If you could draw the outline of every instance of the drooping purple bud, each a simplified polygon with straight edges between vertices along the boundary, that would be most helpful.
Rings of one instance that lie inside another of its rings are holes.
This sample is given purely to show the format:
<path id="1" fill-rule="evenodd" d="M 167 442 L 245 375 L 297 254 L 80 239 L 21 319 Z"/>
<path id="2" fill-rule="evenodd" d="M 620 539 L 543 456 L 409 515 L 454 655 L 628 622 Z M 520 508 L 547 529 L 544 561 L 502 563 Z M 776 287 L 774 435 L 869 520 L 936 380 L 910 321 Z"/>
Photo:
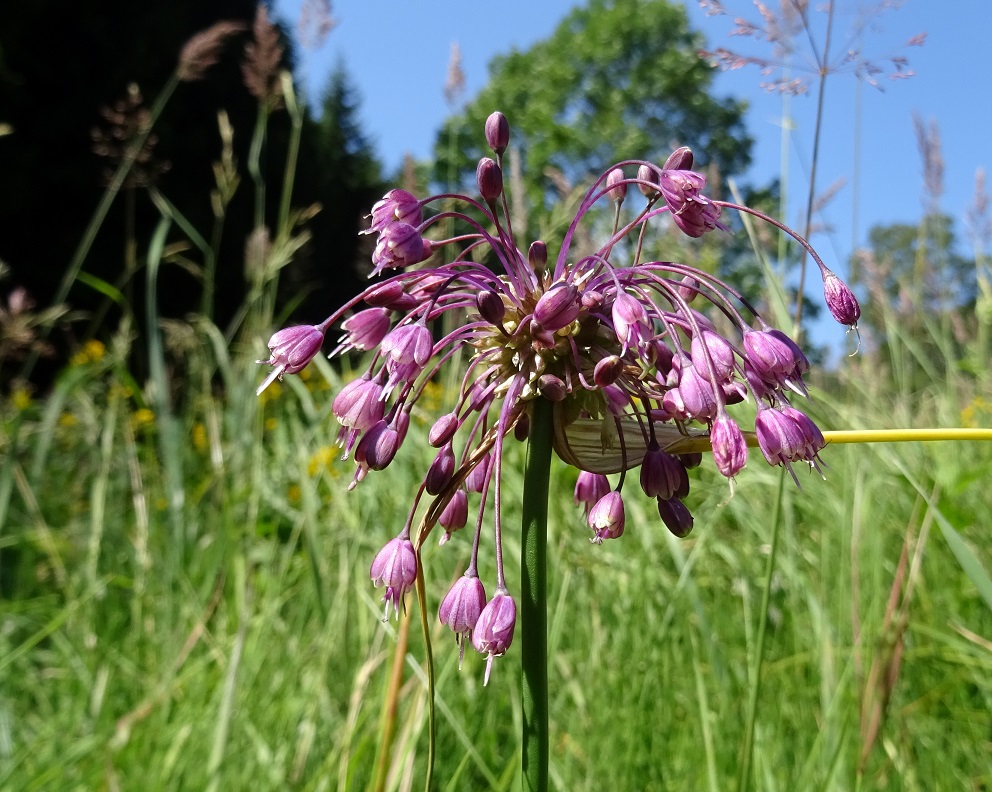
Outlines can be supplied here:
<path id="1" fill-rule="evenodd" d="M 476 178 L 478 188 L 483 199 L 488 203 L 492 203 L 501 195 L 503 188 L 502 171 L 495 161 L 490 158 L 486 157 L 480 159 L 477 167 Z"/>
<path id="2" fill-rule="evenodd" d="M 614 384 L 602 387 L 601 391 L 604 397 L 607 411 L 611 414 L 617 416 L 623 415 L 631 401 L 629 395 L 618 386 Z"/>
<path id="3" fill-rule="evenodd" d="M 488 656 L 484 681 L 484 685 L 488 684 L 494 657 L 504 656 L 512 641 L 516 618 L 516 606 L 514 600 L 503 587 L 497 589 L 493 598 L 483 609 L 472 632 L 472 644 L 477 651 Z"/>
<path id="4" fill-rule="evenodd" d="M 746 464 L 748 451 L 745 438 L 737 423 L 721 410 L 713 423 L 710 433 L 710 439 L 715 463 L 721 474 L 728 478 L 735 476 Z"/>
<path id="5" fill-rule="evenodd" d="M 476 300 L 477 307 L 480 315 L 484 320 L 495 326 L 501 326 L 505 314 L 506 308 L 504 302 L 496 292 L 487 289 L 482 291 L 477 295 Z"/>
<path id="6" fill-rule="evenodd" d="M 436 448 L 440 448 L 449 442 L 459 428 L 460 424 L 457 414 L 453 412 L 440 416 L 434 423 L 429 432 L 429 444 Z"/>
<path id="7" fill-rule="evenodd" d="M 455 457 L 450 441 L 441 448 L 430 466 L 424 482 L 425 490 L 431 495 L 437 495 L 445 489 L 452 480 L 455 468 Z"/>
<path id="8" fill-rule="evenodd" d="M 768 463 L 773 466 L 803 459 L 807 441 L 800 426 L 793 418 L 774 408 L 767 407 L 759 410 L 755 419 L 755 430 L 760 448 Z"/>
<path id="9" fill-rule="evenodd" d="M 798 363 L 790 345 L 769 332 L 748 330 L 744 335 L 742 345 L 749 361 L 758 375 L 766 380 L 774 382 L 790 375 L 796 368 Z"/>
<path id="10" fill-rule="evenodd" d="M 430 358 L 433 350 L 433 340 L 429 329 L 421 321 L 413 324 L 403 325 L 395 328 L 385 336 L 380 345 L 382 352 L 391 358 L 394 362 L 400 364 L 413 363 L 422 368 Z"/>
<path id="11" fill-rule="evenodd" d="M 700 193 L 705 183 L 705 177 L 698 173 L 688 170 L 666 170 L 661 172 L 660 181 L 661 190 L 676 225 L 688 236 L 698 238 L 708 231 L 718 228 L 728 230 L 719 220 L 721 209 Z"/>
<path id="12" fill-rule="evenodd" d="M 370 575 L 374 586 L 378 587 L 384 584 L 387 588 L 383 599 L 385 603 L 385 620 L 388 620 L 390 605 L 398 617 L 406 591 L 412 587 L 416 579 L 417 571 L 417 562 L 414 547 L 408 537 L 400 534 L 385 545 L 376 556 L 371 566 Z"/>
<path id="13" fill-rule="evenodd" d="M 861 314 L 860 306 L 855 296 L 849 287 L 837 276 L 831 270 L 826 270 L 823 277 L 824 293 L 825 301 L 830 312 L 837 322 L 848 327 L 856 327 Z"/>
<path id="14" fill-rule="evenodd" d="M 285 327 L 272 335 L 267 344 L 270 351 L 270 359 L 255 361 L 259 364 L 267 364 L 274 369 L 257 390 L 258 395 L 274 380 L 286 374 L 295 374 L 301 370 L 319 353 L 325 334 L 314 325 Z"/>
<path id="15" fill-rule="evenodd" d="M 379 345 L 390 328 L 390 315 L 388 309 L 381 307 L 372 307 L 354 314 L 343 322 L 342 327 L 346 332 L 346 340 L 353 348 L 363 351 L 369 351 Z"/>
<path id="16" fill-rule="evenodd" d="M 389 310 L 406 311 L 418 304 L 417 299 L 406 291 L 404 284 L 398 280 L 390 279 L 369 289 L 365 294 L 365 301 L 369 306 L 389 308 Z"/>
<path id="17" fill-rule="evenodd" d="M 492 457 L 491 453 L 487 453 L 469 473 L 466 478 L 465 483 L 466 488 L 469 492 L 482 493 L 486 486 L 486 483 L 490 475 L 492 463 Z"/>
<path id="18" fill-rule="evenodd" d="M 355 451 L 354 458 L 359 465 L 374 470 L 381 470 L 388 466 L 394 457 L 402 441 L 400 434 L 396 429 L 384 420 L 380 420 L 364 434 Z"/>
<path id="19" fill-rule="evenodd" d="M 801 457 L 807 461 L 813 461 L 817 454 L 825 445 L 825 439 L 821 431 L 811 419 L 799 410 L 789 405 L 786 405 L 780 408 L 782 413 L 793 420 L 798 426 L 804 442 Z"/>
<path id="20" fill-rule="evenodd" d="M 627 193 L 627 185 L 625 182 L 625 176 L 623 172 L 620 168 L 615 168 L 609 172 L 606 182 L 608 191 L 611 197 L 618 206 L 623 203 Z"/>
<path id="21" fill-rule="evenodd" d="M 644 164 L 638 168 L 637 179 L 639 180 L 638 187 L 642 194 L 649 200 L 653 200 L 657 198 L 659 194 L 658 186 L 660 177 L 658 172 L 654 167 Z"/>
<path id="22" fill-rule="evenodd" d="M 687 469 L 693 469 L 700 466 L 704 457 L 701 452 L 686 452 L 675 455 L 684 464 Z"/>
<path id="23" fill-rule="evenodd" d="M 548 253 L 546 243 L 540 240 L 536 240 L 529 245 L 528 254 L 528 261 L 532 269 L 536 272 L 542 271 L 546 268 L 548 259 Z"/>
<path id="24" fill-rule="evenodd" d="M 564 381 L 558 376 L 551 374 L 543 374 L 538 379 L 538 390 L 542 396 L 552 402 L 559 402 L 565 399 L 568 394 L 568 389 Z"/>
<path id="25" fill-rule="evenodd" d="M 579 290 L 575 285 L 563 282 L 554 286 L 542 295 L 534 308 L 533 319 L 546 331 L 552 333 L 568 325 L 575 320 L 581 309 L 581 303 L 579 299 Z"/>
<path id="26" fill-rule="evenodd" d="M 691 170 L 693 163 L 693 155 L 690 148 L 686 146 L 682 146 L 675 150 L 667 159 L 662 170 Z"/>
<path id="27" fill-rule="evenodd" d="M 683 278 L 677 290 L 680 297 L 688 303 L 692 302 L 698 294 L 699 286 L 699 280 L 687 274 Z"/>
<path id="28" fill-rule="evenodd" d="M 446 533 L 441 537 L 440 544 L 445 543 L 452 533 L 465 527 L 468 517 L 468 503 L 467 494 L 464 489 L 459 488 L 455 492 L 443 510 L 438 519 L 439 524 L 445 529 Z"/>
<path id="29" fill-rule="evenodd" d="M 642 489 L 648 497 L 659 497 L 666 500 L 675 497 L 684 497 L 688 495 L 689 489 L 689 480 L 685 466 L 675 457 L 660 449 L 656 442 L 651 444 L 643 459 L 640 470 L 640 482 Z"/>
<path id="30" fill-rule="evenodd" d="M 471 638 L 472 633 L 486 604 L 486 596 L 483 584 L 477 575 L 465 573 L 451 588 L 443 600 L 439 609 L 439 618 L 441 622 L 455 632 L 460 651 L 459 656 L 459 668 L 463 659 L 465 638 Z"/>
<path id="31" fill-rule="evenodd" d="M 528 438 L 531 424 L 530 415 L 526 412 L 522 412 L 514 425 L 514 437 L 517 441 L 522 442 Z"/>
<path id="32" fill-rule="evenodd" d="M 371 226 L 363 233 L 377 233 L 390 224 L 396 222 L 416 226 L 420 224 L 422 220 L 421 205 L 417 198 L 407 191 L 400 189 L 392 189 L 374 205 L 371 214 Z"/>
<path id="33" fill-rule="evenodd" d="M 727 340 L 717 333 L 703 328 L 700 332 L 695 334 L 692 339 L 690 353 L 693 364 L 700 372 L 709 372 L 706 356 L 707 350 L 713 366 L 715 376 L 717 380 L 727 380 L 733 375 L 735 361 L 733 348 Z"/>
<path id="34" fill-rule="evenodd" d="M 579 472 L 574 491 L 574 502 L 582 505 L 587 519 L 593 506 L 611 491 L 610 482 L 604 474 L 598 474 L 583 470 Z"/>
<path id="35" fill-rule="evenodd" d="M 680 499 L 674 498 L 668 500 L 658 499 L 657 504 L 660 517 L 670 532 L 678 538 L 683 538 L 689 535 L 693 527 L 693 518 L 688 509 Z"/>
<path id="36" fill-rule="evenodd" d="M 609 355 L 598 361 L 594 369 L 593 380 L 599 387 L 603 387 L 613 384 L 623 372 L 624 364 L 622 358 L 617 355 Z"/>
<path id="37" fill-rule="evenodd" d="M 490 114 L 485 124 L 485 136 L 488 144 L 493 151 L 498 155 L 502 155 L 507 148 L 510 137 L 510 131 L 507 119 L 502 112 L 497 111 Z"/>
<path id="38" fill-rule="evenodd" d="M 424 240 L 416 228 L 406 223 L 396 222 L 386 226 L 381 232 L 372 256 L 374 267 L 370 277 L 375 275 L 385 269 L 397 269 L 406 267 L 424 260 L 429 255 L 430 244 Z"/>
<path id="39" fill-rule="evenodd" d="M 679 374 L 678 389 L 684 406 L 683 410 L 686 416 L 699 420 L 712 418 L 716 415 L 718 403 L 713 384 L 703 370 L 698 369 L 690 360 L 684 360 Z"/>
<path id="40" fill-rule="evenodd" d="M 600 544 L 605 539 L 619 538 L 623 533 L 625 525 L 625 511 L 621 494 L 617 491 L 611 491 L 604 496 L 593 506 L 588 515 L 588 524 L 595 534 L 591 541 L 596 544 Z"/>
<path id="41" fill-rule="evenodd" d="M 366 375 L 345 385 L 335 398 L 332 405 L 332 412 L 342 425 L 360 431 L 366 431 L 382 419 L 384 411 L 384 403 L 381 398 L 383 389 L 381 384 Z"/>
<path id="42" fill-rule="evenodd" d="M 810 370 L 810 362 L 800 347 L 790 337 L 780 330 L 773 328 L 765 331 L 770 335 L 786 344 L 792 352 L 796 365 L 792 372 L 790 373 L 789 377 L 801 378 L 803 374 Z"/>

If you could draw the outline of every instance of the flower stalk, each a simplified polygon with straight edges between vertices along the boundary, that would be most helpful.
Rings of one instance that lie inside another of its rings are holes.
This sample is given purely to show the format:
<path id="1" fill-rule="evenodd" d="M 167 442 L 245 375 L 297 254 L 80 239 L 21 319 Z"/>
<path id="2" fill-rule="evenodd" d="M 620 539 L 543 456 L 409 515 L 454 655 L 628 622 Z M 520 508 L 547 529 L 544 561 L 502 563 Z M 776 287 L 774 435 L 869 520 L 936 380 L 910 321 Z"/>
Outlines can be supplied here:
<path id="1" fill-rule="evenodd" d="M 523 716 L 522 755 L 523 789 L 527 792 L 544 792 L 548 787 L 549 739 L 547 638 L 548 634 L 547 601 L 547 524 L 549 484 L 553 430 L 552 421 L 552 402 L 539 398 L 534 404 L 524 478 L 522 535 L 521 626 L 522 701 Z"/>

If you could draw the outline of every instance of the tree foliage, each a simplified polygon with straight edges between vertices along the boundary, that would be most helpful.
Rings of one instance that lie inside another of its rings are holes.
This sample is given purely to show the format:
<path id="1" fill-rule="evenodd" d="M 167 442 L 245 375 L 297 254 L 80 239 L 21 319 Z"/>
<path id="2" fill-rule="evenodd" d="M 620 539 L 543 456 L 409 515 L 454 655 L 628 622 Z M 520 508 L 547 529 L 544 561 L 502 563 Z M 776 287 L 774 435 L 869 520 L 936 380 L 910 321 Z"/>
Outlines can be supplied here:
<path id="1" fill-rule="evenodd" d="M 744 103 L 731 99 L 717 99 L 710 94 L 713 70 L 697 53 L 703 43 L 701 35 L 690 29 L 684 8 L 664 0 L 593 0 L 571 12 L 549 38 L 524 51 L 514 51 L 491 62 L 489 83 L 461 114 L 447 120 L 435 146 L 435 178 L 442 184 L 471 179 L 477 159 L 485 154 L 478 143 L 485 119 L 496 108 L 505 113 L 512 127 L 512 143 L 520 152 L 530 207 L 548 206 L 565 181 L 571 185 L 619 160 L 644 158 L 663 162 L 675 145 L 691 145 L 701 163 L 714 163 L 722 174 L 738 172 L 748 164 L 750 144 L 743 122 Z"/>

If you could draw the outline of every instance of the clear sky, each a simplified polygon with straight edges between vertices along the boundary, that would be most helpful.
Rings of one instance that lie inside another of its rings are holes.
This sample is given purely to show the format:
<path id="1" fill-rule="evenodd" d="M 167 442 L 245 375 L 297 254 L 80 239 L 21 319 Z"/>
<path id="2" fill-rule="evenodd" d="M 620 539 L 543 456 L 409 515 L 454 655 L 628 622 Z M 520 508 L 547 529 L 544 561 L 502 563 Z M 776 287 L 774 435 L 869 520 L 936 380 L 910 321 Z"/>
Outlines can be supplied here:
<path id="1" fill-rule="evenodd" d="M 827 83 L 821 163 L 816 182 L 820 191 L 841 179 L 845 182 L 819 219 L 835 229 L 812 240 L 826 259 L 842 272 L 855 238 L 862 243 L 870 225 L 902 221 L 914 223 L 920 218 L 923 197 L 922 166 L 912 122 L 913 112 L 939 125 L 945 165 L 942 210 L 955 217 L 962 251 L 972 250 L 962 221 L 973 198 L 976 169 L 992 167 L 992 90 L 983 71 L 992 43 L 992 0 L 907 0 L 902 7 L 882 14 L 864 38 L 863 49 L 868 59 L 882 63 L 887 55 L 904 54 L 915 76 L 908 80 L 882 81 L 882 91 L 858 82 L 852 73 L 832 75 Z M 361 96 L 363 128 L 373 139 L 385 167 L 395 170 L 406 152 L 428 159 L 436 132 L 451 109 L 442 96 L 452 42 L 460 45 L 467 101 L 486 83 L 489 59 L 514 48 L 522 49 L 550 35 L 558 23 L 577 3 L 570 0 L 505 0 L 495 3 L 460 0 L 332 0 L 336 26 L 320 50 L 301 53 L 301 76 L 310 94 L 316 98 L 335 63 L 343 62 Z M 754 165 L 744 178 L 763 185 L 781 171 L 782 100 L 759 89 L 762 76 L 752 67 L 717 75 L 715 92 L 749 100 L 748 126 L 755 140 Z M 795 128 L 788 159 L 791 196 L 788 222 L 797 224 L 803 208 L 815 105 L 815 93 L 790 99 Z M 746 40 L 727 36 L 733 24 L 729 17 L 706 17 L 694 0 L 686 2 L 692 25 L 704 34 L 709 46 L 768 54 Z M 880 6 L 860 0 L 839 0 L 834 40 L 847 41 L 855 8 Z M 276 14 L 294 30 L 304 0 L 276 0 Z M 723 0 L 729 14 L 758 17 L 751 0 Z M 855 183 L 856 120 L 860 115 L 860 176 Z M 924 46 L 905 48 L 905 42 L 918 33 L 928 34 Z M 697 151 L 697 160 L 705 162 L 705 151 Z"/>

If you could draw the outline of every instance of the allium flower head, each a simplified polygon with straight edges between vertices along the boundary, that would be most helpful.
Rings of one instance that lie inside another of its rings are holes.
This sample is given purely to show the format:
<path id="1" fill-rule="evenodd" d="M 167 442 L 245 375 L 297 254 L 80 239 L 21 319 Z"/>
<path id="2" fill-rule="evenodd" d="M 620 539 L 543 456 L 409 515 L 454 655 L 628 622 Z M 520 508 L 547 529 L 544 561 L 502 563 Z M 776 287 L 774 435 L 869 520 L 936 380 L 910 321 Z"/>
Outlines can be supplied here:
<path id="1" fill-rule="evenodd" d="M 382 277 L 315 328 L 300 332 L 301 354 L 273 350 L 272 364 L 285 373 L 316 352 L 318 335 L 335 323 L 345 331 L 332 356 L 366 350 L 366 369 L 338 393 L 331 410 L 341 426 L 337 441 L 358 465 L 354 485 L 400 456 L 411 411 L 424 409 L 426 386 L 457 364 L 458 386 L 425 437 L 437 453 L 414 496 L 405 530 L 376 557 L 371 577 L 387 587 L 386 602 L 396 608 L 416 576 L 416 548 L 438 524 L 455 544 L 471 510 L 477 510 L 470 567 L 474 574 L 483 536 L 489 534 L 496 559 L 496 595 L 481 612 L 471 634 L 474 647 L 491 659 L 505 652 L 513 636 L 515 606 L 505 580 L 501 557 L 504 445 L 544 431 L 561 460 L 579 470 L 574 499 L 583 506 L 595 543 L 620 537 L 626 528 L 623 488 L 628 470 L 643 466 L 634 483 L 657 502 L 660 521 L 678 537 L 692 530 L 687 469 L 701 463 L 700 450 L 711 443 L 717 470 L 728 478 L 738 475 L 746 462 L 747 433 L 727 408 L 746 399 L 758 405 L 755 433 L 767 462 L 788 467 L 801 459 L 817 467 L 823 436 L 810 420 L 790 406 L 786 393 L 805 395 L 802 379 L 810 364 L 796 343 L 758 317 L 748 300 L 715 276 L 688 263 L 642 260 L 640 238 L 675 227 L 691 237 L 725 227 L 718 219 L 725 208 L 767 218 L 755 209 L 706 198 L 704 176 L 694 171 L 692 151 L 680 147 L 662 167 L 642 160 L 613 163 L 589 186 L 557 251 L 542 240 L 516 240 L 505 212 L 502 152 L 510 136 L 498 113 L 487 121 L 486 138 L 496 157 L 479 164 L 478 195 L 417 197 L 395 189 L 373 207 L 370 233 L 377 234 L 373 275 Z M 464 634 L 466 606 L 453 601 L 442 612 L 442 620 Z M 771 220 L 794 237 L 824 266 L 802 237 Z M 613 230 L 602 234 L 602 217 L 614 217 Z M 641 206 L 619 206 L 617 196 L 623 195 Z M 538 423 L 534 407 L 540 399 L 545 417 Z M 455 226 L 458 236 L 445 237 L 445 229 Z M 614 486 L 606 476 L 620 474 Z"/>

